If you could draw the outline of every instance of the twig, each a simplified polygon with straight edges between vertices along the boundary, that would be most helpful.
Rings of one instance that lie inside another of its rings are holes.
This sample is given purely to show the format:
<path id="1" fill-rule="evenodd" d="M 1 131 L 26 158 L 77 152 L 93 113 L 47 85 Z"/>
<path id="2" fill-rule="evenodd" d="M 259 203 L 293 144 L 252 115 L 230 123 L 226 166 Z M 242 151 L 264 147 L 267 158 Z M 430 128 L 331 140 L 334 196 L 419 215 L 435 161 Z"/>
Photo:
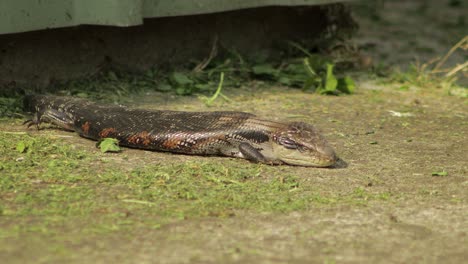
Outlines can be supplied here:
<path id="1" fill-rule="evenodd" d="M 24 135 L 28 134 L 26 132 L 22 132 L 8 131 L 0 131 L 0 133 L 6 134 L 17 135 Z"/>
<path id="2" fill-rule="evenodd" d="M 468 42 L 468 36 L 465 36 L 465 37 L 452 47 L 449 51 L 439 62 L 434 68 L 432 71 L 437 71 L 446 61 L 456 49 L 457 49 L 461 46 L 465 44 L 465 42 Z"/>
<path id="3" fill-rule="evenodd" d="M 306 56 L 311 57 L 312 55 L 308 50 L 301 46 L 297 43 L 290 41 L 289 40 L 289 44 L 299 50 L 303 52 Z"/>
<path id="4" fill-rule="evenodd" d="M 427 62 L 423 64 L 420 64 L 419 60 L 417 58 L 417 65 L 416 65 L 419 70 L 424 73 L 427 68 L 431 65 L 438 61 L 441 58 L 439 57 L 435 58 L 434 58 Z M 421 65 L 421 67 L 418 66 Z M 433 73 L 433 71 L 430 72 Z"/>
<path id="5" fill-rule="evenodd" d="M 446 75 L 446 77 L 450 77 L 456 74 L 457 72 L 465 70 L 467 67 L 468 69 L 468 61 L 466 61 L 466 62 L 462 64 L 455 67 L 449 71 Z"/>
<path id="6" fill-rule="evenodd" d="M 217 44 L 218 40 L 218 36 L 216 35 L 213 41 L 212 49 L 211 50 L 209 56 L 197 65 L 192 71 L 196 73 L 199 72 L 203 71 L 209 64 L 214 57 L 216 57 L 218 51 Z"/>
<path id="7" fill-rule="evenodd" d="M 123 199 L 120 201 L 128 203 L 134 203 L 138 204 L 149 205 L 151 206 L 156 205 L 155 203 L 146 201 L 131 199 Z"/>

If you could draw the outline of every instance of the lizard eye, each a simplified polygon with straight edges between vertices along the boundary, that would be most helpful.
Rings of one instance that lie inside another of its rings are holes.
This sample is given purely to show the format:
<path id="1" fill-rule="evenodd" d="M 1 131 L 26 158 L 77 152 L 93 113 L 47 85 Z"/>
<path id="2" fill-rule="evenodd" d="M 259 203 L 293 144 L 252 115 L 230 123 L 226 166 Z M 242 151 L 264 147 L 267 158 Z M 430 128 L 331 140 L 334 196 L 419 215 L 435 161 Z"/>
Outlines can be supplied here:
<path id="1" fill-rule="evenodd" d="M 282 138 L 281 140 L 280 138 L 280 144 L 284 146 L 285 148 L 292 149 L 297 149 L 298 147 L 297 143 L 290 139 L 286 138 Z"/>

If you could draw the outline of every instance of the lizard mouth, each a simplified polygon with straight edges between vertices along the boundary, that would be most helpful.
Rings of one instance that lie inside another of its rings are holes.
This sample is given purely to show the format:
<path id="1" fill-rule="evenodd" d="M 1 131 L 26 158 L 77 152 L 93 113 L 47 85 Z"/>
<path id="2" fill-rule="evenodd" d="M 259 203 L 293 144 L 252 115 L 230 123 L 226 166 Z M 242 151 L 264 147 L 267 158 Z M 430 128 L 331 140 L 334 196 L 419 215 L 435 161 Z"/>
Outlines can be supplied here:
<path id="1" fill-rule="evenodd" d="M 328 150 L 324 153 L 319 152 L 311 153 L 305 152 L 301 152 L 297 150 L 291 150 L 280 147 L 275 149 L 275 151 L 278 159 L 287 164 L 292 165 L 312 167 L 328 167 L 334 165 L 337 161 L 338 158 L 332 149 L 330 151 Z"/>
<path id="2" fill-rule="evenodd" d="M 280 160 L 287 164 L 292 165 L 302 166 L 313 167 L 328 167 L 334 165 L 336 162 L 336 158 L 331 159 L 319 158 L 305 158 L 285 157 L 281 157 Z"/>

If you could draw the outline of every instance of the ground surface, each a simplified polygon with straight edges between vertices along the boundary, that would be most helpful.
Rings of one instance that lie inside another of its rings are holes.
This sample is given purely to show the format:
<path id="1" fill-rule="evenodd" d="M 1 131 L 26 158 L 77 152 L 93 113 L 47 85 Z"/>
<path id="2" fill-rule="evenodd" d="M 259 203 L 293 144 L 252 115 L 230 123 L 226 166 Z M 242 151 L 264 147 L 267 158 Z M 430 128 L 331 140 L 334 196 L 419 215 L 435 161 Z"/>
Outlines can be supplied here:
<path id="1" fill-rule="evenodd" d="M 213 157 L 196 157 L 127 149 L 117 154 L 102 154 L 94 146 L 94 142 L 80 138 L 72 133 L 53 129 L 25 130 L 20 119 L 3 119 L 0 124 L 0 259 L 16 263 L 217 263 L 461 263 L 468 259 L 468 168 L 466 154 L 468 150 L 468 107 L 466 99 L 448 95 L 446 90 L 413 86 L 402 88 L 400 84 L 382 82 L 365 73 L 358 73 L 359 87 L 355 95 L 335 97 L 323 96 L 282 87 L 272 87 L 254 82 L 247 87 L 224 91 L 233 102 L 219 101 L 209 109 L 197 98 L 152 93 L 133 99 L 137 107 L 186 110 L 242 110 L 275 120 L 300 120 L 312 123 L 321 129 L 344 162 L 335 168 L 322 169 L 251 164 L 245 160 Z M 387 52 L 389 60 L 393 60 L 391 49 L 384 46 L 397 47 L 404 41 L 390 37 L 383 42 L 382 33 L 395 27 L 408 35 L 420 32 L 417 28 L 434 22 L 433 30 L 442 28 L 445 20 L 437 24 L 431 12 L 411 18 L 414 28 L 405 26 L 405 19 L 418 8 L 389 3 L 391 10 L 379 29 L 368 19 L 361 17 L 362 30 L 357 41 L 365 42 L 366 38 L 377 44 L 369 53 L 376 61 Z M 414 54 L 423 57 L 438 56 L 450 48 L 458 39 L 448 33 L 448 38 L 438 37 L 430 54 L 412 49 L 398 48 L 399 64 L 408 66 Z"/>

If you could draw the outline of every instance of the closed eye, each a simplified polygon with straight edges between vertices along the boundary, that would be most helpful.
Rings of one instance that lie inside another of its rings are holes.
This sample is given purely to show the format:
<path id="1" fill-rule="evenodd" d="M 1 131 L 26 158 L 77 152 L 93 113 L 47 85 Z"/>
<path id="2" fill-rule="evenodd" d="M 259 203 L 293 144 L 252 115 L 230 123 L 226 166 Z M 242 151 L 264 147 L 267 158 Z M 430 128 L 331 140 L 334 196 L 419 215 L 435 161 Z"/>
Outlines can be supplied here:
<path id="1" fill-rule="evenodd" d="M 285 148 L 292 149 L 297 149 L 298 147 L 298 145 L 293 140 L 285 138 L 283 138 L 280 140 L 281 146 L 282 144 Z"/>

